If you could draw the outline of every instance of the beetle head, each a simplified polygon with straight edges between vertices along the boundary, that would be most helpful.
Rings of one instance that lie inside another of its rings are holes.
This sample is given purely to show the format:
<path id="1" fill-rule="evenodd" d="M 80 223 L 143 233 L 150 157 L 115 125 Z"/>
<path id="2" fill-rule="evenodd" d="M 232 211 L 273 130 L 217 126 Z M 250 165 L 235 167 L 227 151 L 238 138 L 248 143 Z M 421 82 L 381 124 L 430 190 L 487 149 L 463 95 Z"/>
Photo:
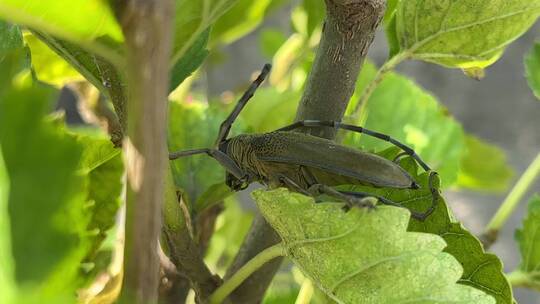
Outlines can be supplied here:
<path id="1" fill-rule="evenodd" d="M 226 174 L 226 178 L 225 182 L 226 184 L 231 190 L 236 191 L 240 191 L 246 189 L 249 185 L 250 181 L 246 178 L 245 180 L 241 180 L 237 178 L 232 174 L 228 172 Z"/>

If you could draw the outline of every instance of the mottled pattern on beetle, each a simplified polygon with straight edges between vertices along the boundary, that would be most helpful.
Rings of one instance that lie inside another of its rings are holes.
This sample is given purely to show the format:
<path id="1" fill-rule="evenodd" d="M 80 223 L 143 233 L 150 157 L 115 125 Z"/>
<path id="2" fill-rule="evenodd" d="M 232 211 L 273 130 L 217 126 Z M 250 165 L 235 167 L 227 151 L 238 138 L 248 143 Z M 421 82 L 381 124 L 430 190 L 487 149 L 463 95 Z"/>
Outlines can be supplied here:
<path id="1" fill-rule="evenodd" d="M 251 182 L 256 180 L 264 183 L 268 182 L 269 174 L 268 170 L 260 160 L 259 157 L 278 155 L 286 151 L 287 147 L 287 143 L 282 136 L 278 134 L 282 132 L 271 132 L 273 133 L 257 134 L 246 134 L 231 138 L 228 147 L 227 152 L 242 170 L 249 174 Z"/>
<path id="2" fill-rule="evenodd" d="M 282 132 L 273 132 L 269 133 L 261 134 L 256 134 L 252 135 L 251 142 L 251 146 L 256 155 L 260 157 L 278 155 L 280 154 L 288 148 L 287 142 L 284 140 Z"/>
<path id="3" fill-rule="evenodd" d="M 227 152 L 240 168 L 250 175 L 253 179 L 259 180 L 262 176 L 262 168 L 259 163 L 256 156 L 253 142 L 257 135 L 245 134 L 231 138 L 227 148 Z"/>

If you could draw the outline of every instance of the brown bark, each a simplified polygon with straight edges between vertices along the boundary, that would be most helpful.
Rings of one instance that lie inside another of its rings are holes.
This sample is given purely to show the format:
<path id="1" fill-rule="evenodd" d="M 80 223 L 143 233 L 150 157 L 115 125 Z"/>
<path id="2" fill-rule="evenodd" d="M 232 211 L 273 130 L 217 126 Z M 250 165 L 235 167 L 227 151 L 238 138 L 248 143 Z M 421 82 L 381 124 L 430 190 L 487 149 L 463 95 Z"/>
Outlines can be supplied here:
<path id="1" fill-rule="evenodd" d="M 161 210 L 164 199 L 164 179 L 167 166 L 166 129 L 169 58 L 170 58 L 173 4 L 172 0 L 126 0 L 117 2 L 118 14 L 125 38 L 127 57 L 127 88 L 128 92 L 127 111 L 128 115 L 127 132 L 123 145 L 126 161 L 127 183 L 125 245 L 124 254 L 124 280 L 120 299 L 120 303 L 157 303 L 159 276 L 158 239 L 161 231 Z"/>
<path id="2" fill-rule="evenodd" d="M 309 75 L 304 93 L 297 111 L 296 120 L 316 119 L 341 121 L 353 92 L 359 72 L 375 34 L 376 29 L 384 13 L 386 0 L 325 0 L 327 14 L 320 43 L 312 69 Z M 230 276 L 261 251 L 275 244 L 280 240 L 276 233 L 266 222 L 260 214 L 255 220 L 239 252 L 225 278 Z M 249 278 L 238 288 L 229 297 L 233 303 L 259 303 L 283 259 L 279 258 L 267 264 Z M 300 130 L 314 135 L 330 139 L 335 138 L 335 130 L 327 128 Z"/>

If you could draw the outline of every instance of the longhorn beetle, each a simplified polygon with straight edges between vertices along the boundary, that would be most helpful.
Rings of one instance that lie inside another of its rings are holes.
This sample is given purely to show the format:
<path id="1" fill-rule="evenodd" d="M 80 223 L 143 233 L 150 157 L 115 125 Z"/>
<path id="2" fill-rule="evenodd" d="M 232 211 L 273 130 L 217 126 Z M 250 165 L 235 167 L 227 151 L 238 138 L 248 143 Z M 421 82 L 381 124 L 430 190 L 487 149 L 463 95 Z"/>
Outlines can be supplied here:
<path id="1" fill-rule="evenodd" d="M 429 209 L 423 213 L 411 212 L 414 218 L 423 220 L 433 212 L 438 198 L 438 190 L 433 187 L 433 180 L 436 174 L 411 148 L 387 135 L 356 126 L 333 121 L 309 120 L 299 121 L 272 132 L 261 134 L 245 134 L 230 138 L 226 138 L 233 123 L 270 71 L 271 66 L 266 64 L 259 75 L 239 100 L 234 109 L 222 123 L 214 147 L 174 152 L 169 155 L 170 160 L 197 154 L 206 154 L 218 161 L 226 170 L 226 184 L 234 191 L 244 190 L 250 183 L 257 181 L 271 188 L 282 187 L 310 196 L 325 194 L 344 201 L 346 211 L 353 206 L 374 207 L 372 197 L 384 204 L 402 206 L 383 197 L 365 192 L 338 191 L 330 186 L 348 184 L 365 185 L 403 189 L 416 189 L 420 187 L 407 172 L 396 163 L 402 155 L 410 155 L 429 175 L 429 187 L 433 197 L 432 203 Z M 361 151 L 340 145 L 330 140 L 298 132 L 287 132 L 302 127 L 306 128 L 329 127 L 361 133 L 389 142 L 403 150 L 393 162 L 374 154 Z"/>

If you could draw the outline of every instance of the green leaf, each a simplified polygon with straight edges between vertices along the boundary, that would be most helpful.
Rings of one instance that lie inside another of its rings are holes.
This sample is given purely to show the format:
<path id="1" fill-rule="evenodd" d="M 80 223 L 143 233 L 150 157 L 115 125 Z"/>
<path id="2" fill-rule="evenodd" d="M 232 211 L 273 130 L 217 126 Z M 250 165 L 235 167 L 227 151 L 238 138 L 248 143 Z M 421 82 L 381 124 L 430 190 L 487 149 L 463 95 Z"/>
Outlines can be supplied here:
<path id="1" fill-rule="evenodd" d="M 508 165 L 505 153 L 499 148 L 471 135 L 466 135 L 465 139 L 466 151 L 460 163 L 460 170 L 458 174 L 457 186 L 473 190 L 482 191 L 501 192 L 507 189 L 513 175 L 513 171 Z"/>
<path id="2" fill-rule="evenodd" d="M 208 106 L 196 101 L 191 103 L 186 103 L 170 102 L 169 111 L 169 151 L 175 151 L 189 149 L 205 148 L 213 146 L 221 123 L 225 119 L 227 112 L 214 106 Z M 182 189 L 187 196 L 189 204 L 199 210 L 201 206 L 208 206 L 209 202 L 203 199 L 201 201 L 201 196 L 215 185 L 224 183 L 225 179 L 224 171 L 217 161 L 204 154 L 181 158 L 171 161 L 171 165 L 174 181 L 177 188 Z M 205 197 L 214 202 L 218 201 L 218 197 L 206 194 Z M 224 195 L 229 195 L 228 191 L 219 191 Z M 196 202 L 197 206 L 192 205 Z"/>
<path id="3" fill-rule="evenodd" d="M 216 221 L 215 231 L 211 238 L 205 258 L 205 262 L 220 275 L 224 275 L 228 267 L 232 262 L 236 255 L 251 225 L 253 217 L 252 213 L 245 211 L 242 207 L 235 196 L 230 196 L 224 200 L 224 209 Z"/>
<path id="4" fill-rule="evenodd" d="M 314 204 L 314 199 L 283 189 L 268 191 L 256 191 L 253 195 L 261 211 L 267 220 L 276 230 L 283 240 L 289 256 L 300 269 L 319 287 L 338 303 L 386 303 L 409 302 L 436 303 L 464 302 L 469 303 L 495 303 L 493 298 L 476 289 L 456 283 L 462 272 L 461 266 L 451 255 L 442 252 L 446 244 L 440 237 L 430 234 L 406 232 L 409 214 L 405 209 L 390 207 L 381 207 L 371 212 L 355 208 L 346 213 L 341 210 L 341 204 L 333 203 Z"/>
<path id="5" fill-rule="evenodd" d="M 32 84 L 28 70 L 17 75 L 11 74 L 10 78 L 18 80 L 7 85 L 7 89 L 0 91 L 0 142 L 4 159 L 11 185 L 8 202 L 10 218 L 11 243 L 12 253 L 15 263 L 15 280 L 19 286 L 24 286 L 17 303 L 24 303 L 26 298 L 49 303 L 62 303 L 61 299 L 74 298 L 75 286 L 74 280 L 79 270 L 79 263 L 84 253 L 84 235 L 87 218 L 84 212 L 86 185 L 85 181 L 77 169 L 83 149 L 72 137 L 67 135 L 58 125 L 44 119 L 58 93 L 51 88 Z M 5 59 L 0 65 L 1 71 L 13 71 L 13 67 L 21 64 Z M 22 48 L 19 53 L 26 52 Z"/>
<path id="6" fill-rule="evenodd" d="M 460 124 L 451 117 L 443 106 L 439 104 L 435 97 L 426 92 L 412 81 L 398 74 L 390 73 L 380 84 L 371 96 L 367 108 L 367 119 L 364 126 L 369 129 L 386 134 L 412 147 L 428 165 L 440 174 L 445 187 L 453 184 L 456 180 L 460 162 L 465 152 L 464 132 Z M 351 145 L 372 151 L 380 151 L 392 145 L 384 141 L 364 135 L 354 135 L 350 133 L 345 140 L 346 144 Z"/>
<path id="7" fill-rule="evenodd" d="M 515 237 L 519 245 L 521 256 L 521 262 L 518 271 L 527 279 L 524 279 L 525 283 L 523 285 L 536 289 L 540 291 L 540 195 L 535 195 L 530 201 L 528 205 L 527 214 L 524 220 L 522 229 L 516 230 Z"/>
<path id="8" fill-rule="evenodd" d="M 466 68 L 484 68 L 495 62 L 502 54 L 506 46 L 524 33 L 535 21 L 540 13 L 540 0 L 467 0 L 457 1 L 419 0 L 399 1 L 396 13 L 396 22 L 395 27 L 401 53 L 407 58 L 423 60 L 449 67 Z"/>
<path id="9" fill-rule="evenodd" d="M 263 30 L 260 36 L 260 45 L 262 53 L 269 58 L 272 58 L 274 55 L 285 42 L 287 38 L 284 33 L 278 30 L 269 29 Z"/>
<path id="10" fill-rule="evenodd" d="M 229 10 L 238 0 L 176 0 L 176 14 L 175 18 L 173 52 L 172 61 L 175 65 L 187 52 L 197 40 L 201 34 L 211 26 L 215 21 Z"/>
<path id="11" fill-rule="evenodd" d="M 0 250 L 0 293 L 4 302 L 7 303 L 12 303 L 13 299 L 15 298 L 16 288 L 14 280 L 14 262 L 11 252 L 11 243 L 10 220 L 8 211 L 9 181 L 2 154 L 2 148 L 0 145 L 0 247 L 3 250 Z"/>
<path id="12" fill-rule="evenodd" d="M 37 78 L 39 80 L 55 86 L 58 88 L 62 88 L 66 83 L 74 81 L 79 81 L 84 79 L 69 63 L 53 51 L 45 44 L 35 36 L 29 33 L 24 35 L 24 40 L 31 50 L 32 56 L 32 66 Z"/>
<path id="13" fill-rule="evenodd" d="M 389 46 L 389 57 L 392 57 L 398 53 L 399 53 L 400 48 L 396 30 L 396 13 L 398 4 L 402 0 L 388 0 L 387 3 L 387 7 L 385 13 L 384 20 L 383 18 L 386 36 Z"/>
<path id="14" fill-rule="evenodd" d="M 307 33 L 309 37 L 317 27 L 322 27 L 325 18 L 326 12 L 325 4 L 321 1 L 313 0 L 302 0 L 301 6 L 305 11 L 307 15 Z"/>
<path id="15" fill-rule="evenodd" d="M 174 65 L 171 70 L 171 75 L 170 80 L 169 91 L 173 91 L 179 85 L 196 70 L 203 62 L 208 55 L 209 52 L 206 48 L 208 41 L 210 33 L 210 28 L 206 29 L 208 30 L 203 31 L 187 51 L 184 56 L 179 59 Z"/>
<path id="16" fill-rule="evenodd" d="M 233 6 L 214 23 L 211 40 L 213 45 L 220 43 L 229 44 L 242 37 L 256 28 L 263 20 L 269 7 L 273 0 L 261 0 L 257 1 L 247 0 L 237 0 Z"/>
<path id="17" fill-rule="evenodd" d="M 540 43 L 536 43 L 531 50 L 525 57 L 525 63 L 526 77 L 529 85 L 536 97 L 540 100 Z"/>
<path id="18" fill-rule="evenodd" d="M 79 166 L 79 170 L 85 173 L 88 178 L 87 195 L 87 207 L 85 211 L 90 217 L 86 230 L 90 236 L 88 248 L 84 260 L 86 262 L 93 262 L 96 257 L 98 250 L 107 236 L 108 231 L 112 228 L 115 222 L 117 212 L 121 204 L 122 178 L 124 170 L 120 149 L 116 149 L 106 135 L 102 134 L 93 135 L 81 134 L 76 135 L 77 141 L 85 148 Z"/>
<path id="19" fill-rule="evenodd" d="M 301 92 L 287 90 L 283 92 L 279 92 L 275 87 L 264 87 L 257 90 L 257 91 L 250 101 L 245 107 L 241 115 L 241 119 L 253 132 L 258 133 L 270 132 L 282 127 L 293 122 L 294 118 L 294 114 L 299 102 Z"/>
<path id="20" fill-rule="evenodd" d="M 447 245 L 444 251 L 453 255 L 463 267 L 463 275 L 458 282 L 481 290 L 494 297 L 498 304 L 513 304 L 512 290 L 502 270 L 502 263 L 495 255 L 485 253 L 479 240 L 477 239 L 459 223 L 455 222 L 451 213 L 443 197 L 438 196 L 436 209 L 424 222 L 411 218 L 408 229 L 409 231 L 429 233 L 439 235 L 446 241 Z M 417 190 L 399 190 L 386 188 L 384 189 L 361 186 L 344 186 L 341 190 L 356 191 L 362 191 L 379 195 L 417 212 L 424 212 L 432 205 L 432 196 L 429 185 L 428 173 L 417 174 L 417 164 L 410 158 L 403 158 L 400 163 L 421 187 Z M 383 156 L 392 160 L 399 151 L 398 149 L 388 149 Z M 439 179 L 433 181 L 436 189 L 439 185 Z"/>
<path id="21" fill-rule="evenodd" d="M 6 19 L 62 38 L 71 41 L 100 54 L 115 62 L 122 62 L 122 57 L 119 53 L 118 48 L 123 39 L 121 30 L 111 9 L 109 2 L 104 0 L 90 0 L 50 1 L 30 0 L 26 1 L 14 0 L 0 0 L 0 16 Z"/>
<path id="22" fill-rule="evenodd" d="M 7 23 L 1 20 L 0 21 L 0 54 L 17 49 L 21 48 L 23 45 L 22 35 L 19 27 L 13 24 Z"/>
<path id="23" fill-rule="evenodd" d="M 125 116 L 124 118 L 126 99 L 125 84 L 122 74 L 112 62 L 103 57 L 87 51 L 76 45 L 68 41 L 57 38 L 42 32 L 33 31 L 33 34 L 37 37 L 51 49 L 70 64 L 76 70 L 98 89 L 101 93 L 108 97 L 112 102 L 121 124 L 125 123 Z"/>

